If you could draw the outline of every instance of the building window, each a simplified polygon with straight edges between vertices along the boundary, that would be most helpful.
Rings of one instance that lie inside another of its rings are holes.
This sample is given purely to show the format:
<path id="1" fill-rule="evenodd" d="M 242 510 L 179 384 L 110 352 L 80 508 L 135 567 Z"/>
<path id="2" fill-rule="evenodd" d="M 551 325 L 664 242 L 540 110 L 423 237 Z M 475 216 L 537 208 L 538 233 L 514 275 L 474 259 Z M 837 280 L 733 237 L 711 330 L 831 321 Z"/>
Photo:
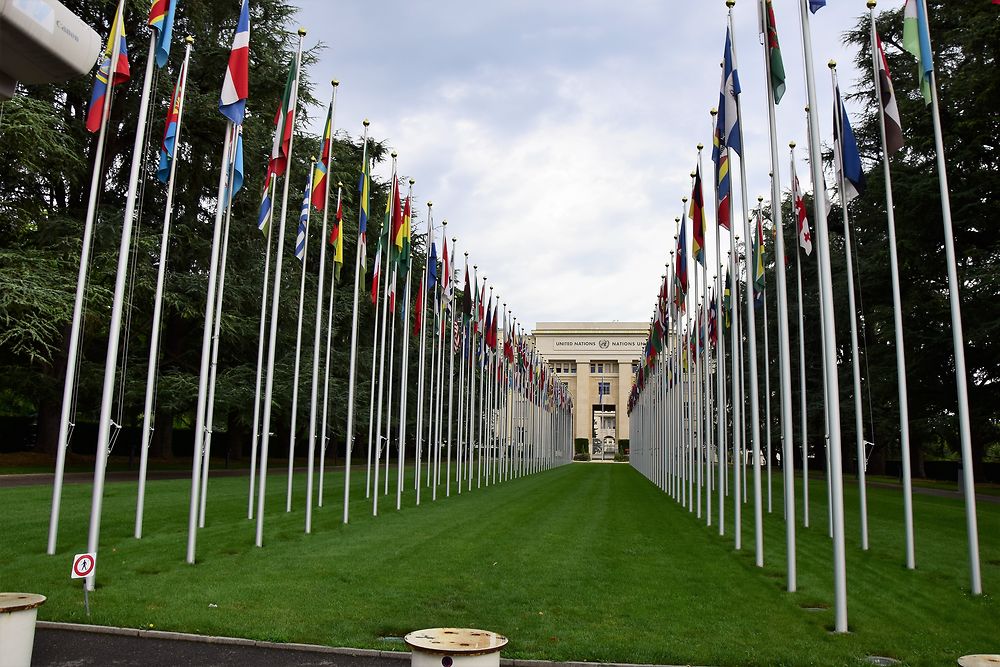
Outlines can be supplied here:
<path id="1" fill-rule="evenodd" d="M 597 365 L 595 363 L 591 362 L 590 367 L 590 373 L 592 374 L 596 373 L 596 367 Z"/>
<path id="2" fill-rule="evenodd" d="M 631 365 L 632 369 L 632 373 L 633 375 L 637 375 L 639 370 L 639 361 L 633 361 Z"/>
<path id="3" fill-rule="evenodd" d="M 601 381 L 598 384 L 598 396 L 610 396 L 611 392 L 611 382 Z"/>

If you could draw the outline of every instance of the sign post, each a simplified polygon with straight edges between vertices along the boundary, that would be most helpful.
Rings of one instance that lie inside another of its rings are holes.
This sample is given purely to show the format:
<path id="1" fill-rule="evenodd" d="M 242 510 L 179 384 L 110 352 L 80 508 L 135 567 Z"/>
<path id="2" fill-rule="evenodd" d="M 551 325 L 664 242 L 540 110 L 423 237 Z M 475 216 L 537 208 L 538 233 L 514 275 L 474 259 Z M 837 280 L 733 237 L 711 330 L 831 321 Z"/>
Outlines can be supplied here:
<path id="1" fill-rule="evenodd" d="M 83 553 L 74 555 L 71 571 L 71 579 L 84 579 L 93 574 L 96 567 L 96 553 Z M 85 580 L 83 587 L 85 608 L 87 616 L 90 617 L 89 600 L 89 596 Z"/>

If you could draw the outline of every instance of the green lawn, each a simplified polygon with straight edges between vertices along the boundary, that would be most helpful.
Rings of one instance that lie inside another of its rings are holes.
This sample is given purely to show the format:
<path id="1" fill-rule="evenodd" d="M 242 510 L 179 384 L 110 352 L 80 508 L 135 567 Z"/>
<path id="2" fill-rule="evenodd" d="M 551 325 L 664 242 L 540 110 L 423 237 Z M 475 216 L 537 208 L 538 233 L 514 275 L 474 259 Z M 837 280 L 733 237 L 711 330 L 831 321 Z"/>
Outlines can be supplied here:
<path id="1" fill-rule="evenodd" d="M 189 481 L 155 481 L 148 486 L 146 538 L 132 539 L 135 484 L 108 485 L 92 623 L 360 647 L 403 648 L 399 643 L 379 639 L 423 627 L 468 626 L 497 630 L 512 639 L 504 656 L 568 660 L 745 665 L 857 664 L 867 655 L 888 655 L 914 665 L 952 665 L 960 654 L 1000 651 L 1000 610 L 993 596 L 1000 586 L 1000 505 L 982 503 L 979 512 L 985 597 L 968 596 L 963 506 L 953 499 L 915 496 L 918 571 L 902 568 L 901 500 L 896 490 L 869 489 L 872 550 L 858 550 L 856 490 L 848 486 L 848 571 L 850 635 L 831 635 L 832 612 L 804 609 L 832 605 L 831 547 L 826 535 L 825 491 L 820 480 L 811 480 L 813 529 L 799 529 L 799 594 L 784 593 L 784 527 L 781 521 L 780 476 L 776 476 L 774 514 L 766 517 L 766 568 L 753 566 L 752 511 L 746 507 L 743 552 L 733 552 L 730 536 L 722 538 L 627 466 L 576 464 L 524 479 L 413 508 L 411 493 L 402 513 L 394 510 L 394 490 L 382 516 L 373 518 L 363 498 L 364 474 L 355 474 L 351 525 L 341 525 L 342 475 L 329 476 L 327 506 L 314 512 L 314 534 L 303 535 L 304 479 L 298 477 L 295 512 L 284 514 L 284 479 L 275 473 L 269 480 L 265 548 L 253 547 L 253 523 L 246 521 L 246 477 L 211 480 L 207 527 L 199 533 L 198 565 L 184 564 Z M 90 485 L 66 485 L 59 554 L 44 556 L 50 496 L 49 487 L 1 489 L 0 589 L 39 592 L 50 597 L 39 617 L 50 620 L 85 621 L 80 584 L 69 580 L 70 555 L 84 550 Z"/>

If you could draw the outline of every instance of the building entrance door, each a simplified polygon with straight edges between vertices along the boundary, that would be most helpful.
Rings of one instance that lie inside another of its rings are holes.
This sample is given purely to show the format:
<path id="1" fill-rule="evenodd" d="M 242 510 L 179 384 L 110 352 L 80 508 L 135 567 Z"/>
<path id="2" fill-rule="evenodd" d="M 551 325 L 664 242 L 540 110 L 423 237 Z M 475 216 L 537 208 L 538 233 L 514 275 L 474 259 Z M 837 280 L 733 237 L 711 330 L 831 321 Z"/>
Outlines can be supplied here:
<path id="1" fill-rule="evenodd" d="M 617 454 L 618 446 L 616 436 L 617 428 L 616 406 L 597 405 L 593 407 L 593 430 L 591 446 L 591 460 L 613 460 Z"/>

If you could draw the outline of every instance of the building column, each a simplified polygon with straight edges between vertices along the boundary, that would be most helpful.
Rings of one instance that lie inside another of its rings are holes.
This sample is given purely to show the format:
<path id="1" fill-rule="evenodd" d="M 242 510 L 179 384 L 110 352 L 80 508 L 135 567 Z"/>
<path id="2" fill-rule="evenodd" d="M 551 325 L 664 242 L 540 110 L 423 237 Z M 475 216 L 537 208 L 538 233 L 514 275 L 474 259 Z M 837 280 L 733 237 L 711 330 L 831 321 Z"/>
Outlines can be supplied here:
<path id="1" fill-rule="evenodd" d="M 631 361 L 618 361 L 618 390 L 616 412 L 616 423 L 617 433 L 616 438 L 618 442 L 629 437 L 629 418 L 627 412 L 629 395 L 631 390 L 632 378 L 632 366 Z"/>
<path id="2" fill-rule="evenodd" d="M 574 438 L 586 438 L 590 444 L 593 434 L 592 399 L 590 395 L 590 361 L 585 359 L 576 359 L 576 414 L 574 430 Z M 588 443 L 588 453 L 590 448 Z"/>

